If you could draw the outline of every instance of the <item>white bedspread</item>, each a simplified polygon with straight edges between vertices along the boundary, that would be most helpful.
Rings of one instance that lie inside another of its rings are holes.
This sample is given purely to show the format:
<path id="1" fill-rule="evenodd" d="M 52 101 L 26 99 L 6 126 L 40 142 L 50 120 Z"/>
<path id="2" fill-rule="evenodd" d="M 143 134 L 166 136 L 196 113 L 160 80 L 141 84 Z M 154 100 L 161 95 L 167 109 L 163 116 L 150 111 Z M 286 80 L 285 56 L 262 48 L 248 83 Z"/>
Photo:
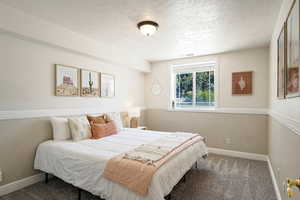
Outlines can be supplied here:
<path id="1" fill-rule="evenodd" d="M 154 176 L 147 197 L 140 196 L 124 187 L 116 183 L 110 181 L 102 177 L 103 172 L 107 161 L 115 156 L 133 149 L 139 146 L 156 140 L 167 134 L 173 133 L 151 131 L 124 129 L 118 134 L 100 139 L 96 140 L 89 139 L 77 142 L 69 141 L 48 141 L 40 144 L 37 150 L 34 166 L 34 168 L 50 173 L 75 186 L 83 189 L 108 200 L 162 200 L 172 189 L 180 179 L 191 167 L 194 163 L 204 155 L 208 153 L 205 144 L 202 142 L 197 143 L 174 157 L 159 169 Z"/>

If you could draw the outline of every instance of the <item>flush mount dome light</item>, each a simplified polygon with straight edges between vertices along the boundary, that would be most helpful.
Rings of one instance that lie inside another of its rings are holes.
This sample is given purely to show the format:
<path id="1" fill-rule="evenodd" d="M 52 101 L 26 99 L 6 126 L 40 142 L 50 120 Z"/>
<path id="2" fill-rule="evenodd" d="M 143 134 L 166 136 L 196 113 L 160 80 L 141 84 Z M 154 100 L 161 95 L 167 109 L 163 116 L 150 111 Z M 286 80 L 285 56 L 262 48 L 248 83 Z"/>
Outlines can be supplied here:
<path id="1" fill-rule="evenodd" d="M 159 26 L 158 23 L 157 23 L 153 21 L 142 21 L 137 24 L 137 26 L 143 35 L 147 36 L 151 36 L 152 35 L 157 31 Z"/>

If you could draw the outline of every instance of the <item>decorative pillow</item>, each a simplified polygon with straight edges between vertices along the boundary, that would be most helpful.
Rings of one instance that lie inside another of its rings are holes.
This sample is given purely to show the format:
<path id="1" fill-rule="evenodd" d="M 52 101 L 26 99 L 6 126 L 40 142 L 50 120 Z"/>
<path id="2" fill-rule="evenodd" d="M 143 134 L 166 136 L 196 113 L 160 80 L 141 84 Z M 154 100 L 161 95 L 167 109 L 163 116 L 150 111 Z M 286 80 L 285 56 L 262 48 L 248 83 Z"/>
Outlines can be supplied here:
<path id="1" fill-rule="evenodd" d="M 53 130 L 53 140 L 66 140 L 71 139 L 71 135 L 69 127 L 68 120 L 67 118 L 61 118 L 53 117 L 52 119 L 51 117 L 51 122 Z"/>
<path id="2" fill-rule="evenodd" d="M 92 129 L 92 137 L 93 139 L 97 139 L 108 136 L 112 135 L 117 133 L 117 130 L 114 122 L 112 121 L 105 124 L 98 124 L 94 123 L 91 125 Z"/>
<path id="3" fill-rule="evenodd" d="M 112 113 L 107 113 L 107 119 L 108 123 L 110 121 L 114 121 L 117 129 L 117 133 L 118 132 L 123 129 L 123 124 L 120 113 L 118 112 L 110 112 Z"/>
<path id="4" fill-rule="evenodd" d="M 91 125 L 93 123 L 101 124 L 105 124 L 106 122 L 106 115 L 96 116 L 89 116 L 88 114 L 87 118 Z"/>
<path id="5" fill-rule="evenodd" d="M 83 117 L 79 117 L 69 118 L 68 121 L 71 132 L 72 138 L 75 141 L 77 141 L 85 139 L 91 138 L 92 134 L 91 133 L 91 128 L 89 122 L 85 116 Z"/>

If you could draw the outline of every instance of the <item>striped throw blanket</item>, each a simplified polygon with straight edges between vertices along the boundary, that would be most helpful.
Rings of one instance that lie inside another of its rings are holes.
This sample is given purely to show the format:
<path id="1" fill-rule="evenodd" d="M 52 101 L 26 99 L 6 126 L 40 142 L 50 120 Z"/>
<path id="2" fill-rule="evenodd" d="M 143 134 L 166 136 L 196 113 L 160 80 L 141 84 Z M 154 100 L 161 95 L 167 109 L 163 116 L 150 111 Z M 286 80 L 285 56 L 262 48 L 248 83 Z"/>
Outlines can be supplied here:
<path id="1" fill-rule="evenodd" d="M 203 137 L 197 134 L 177 132 L 173 134 L 167 135 L 156 141 L 146 144 L 142 145 L 138 147 L 133 150 L 121 155 L 115 157 L 109 160 L 104 171 L 104 177 L 107 179 L 123 185 L 124 186 L 140 195 L 145 196 L 147 193 L 153 177 L 156 171 L 165 163 L 174 156 L 179 153 L 186 149 L 192 145 L 198 142 L 203 141 Z"/>

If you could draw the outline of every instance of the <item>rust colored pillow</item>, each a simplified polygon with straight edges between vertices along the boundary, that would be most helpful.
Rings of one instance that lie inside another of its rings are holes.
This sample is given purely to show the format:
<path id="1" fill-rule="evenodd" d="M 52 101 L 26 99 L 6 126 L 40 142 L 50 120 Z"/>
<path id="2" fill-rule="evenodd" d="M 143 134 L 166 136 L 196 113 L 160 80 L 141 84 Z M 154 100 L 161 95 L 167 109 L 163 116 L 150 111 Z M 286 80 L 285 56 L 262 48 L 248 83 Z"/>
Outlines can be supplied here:
<path id="1" fill-rule="evenodd" d="M 94 123 L 91 125 L 92 131 L 92 139 L 97 139 L 112 135 L 117 133 L 117 129 L 114 122 L 112 121 L 105 124 L 100 124 Z"/>
<path id="2" fill-rule="evenodd" d="M 93 123 L 100 124 L 105 124 L 106 122 L 105 118 L 107 117 L 104 115 L 100 115 L 102 116 L 87 116 L 87 118 L 91 125 Z"/>

